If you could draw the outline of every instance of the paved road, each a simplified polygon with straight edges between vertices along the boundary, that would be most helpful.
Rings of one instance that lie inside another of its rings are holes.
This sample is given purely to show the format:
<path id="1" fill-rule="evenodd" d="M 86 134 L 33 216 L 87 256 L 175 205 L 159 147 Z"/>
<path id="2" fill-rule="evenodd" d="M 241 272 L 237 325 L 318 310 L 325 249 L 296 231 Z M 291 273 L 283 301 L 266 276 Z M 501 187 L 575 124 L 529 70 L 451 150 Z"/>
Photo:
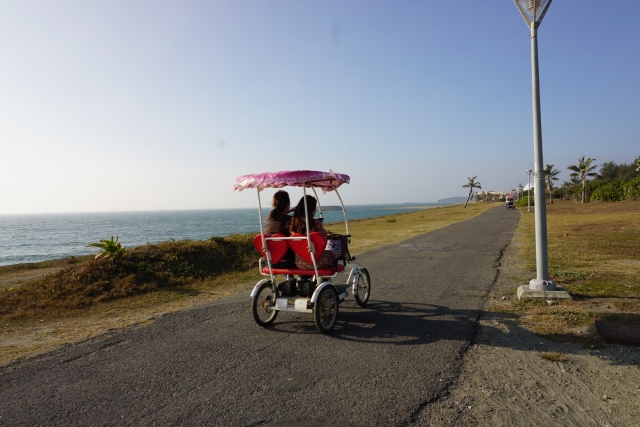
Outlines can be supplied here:
<path id="1" fill-rule="evenodd" d="M 393 426 L 420 425 L 419 410 L 436 399 L 458 374 L 462 357 L 474 333 L 484 296 L 496 278 L 499 260 L 515 229 L 520 213 L 496 207 L 475 218 L 357 257 L 371 272 L 373 293 L 367 308 L 358 308 L 351 296 L 340 308 L 337 327 L 329 337 L 318 333 L 310 315 L 281 312 L 272 328 L 259 328 L 252 319 L 248 294 L 237 295 L 186 311 L 164 316 L 151 325 L 59 349 L 47 355 L 0 369 L 0 425 L 7 426 L 197 425 L 226 426 Z"/>

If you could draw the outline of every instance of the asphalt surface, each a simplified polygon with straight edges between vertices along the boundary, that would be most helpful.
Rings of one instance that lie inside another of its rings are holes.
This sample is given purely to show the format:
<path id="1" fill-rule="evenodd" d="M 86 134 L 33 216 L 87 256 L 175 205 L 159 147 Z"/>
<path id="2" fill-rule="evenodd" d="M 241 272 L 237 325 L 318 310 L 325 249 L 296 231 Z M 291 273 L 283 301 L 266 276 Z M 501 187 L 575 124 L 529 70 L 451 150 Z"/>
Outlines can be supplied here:
<path id="1" fill-rule="evenodd" d="M 124 425 L 161 426 L 394 426 L 421 425 L 420 410 L 438 398 L 457 377 L 464 354 L 474 335 L 485 295 L 497 278 L 500 257 L 512 238 L 520 212 L 497 207 L 469 220 L 357 257 L 359 262 L 371 272 L 372 296 L 366 308 L 359 308 L 351 295 L 340 307 L 337 326 L 330 335 L 318 334 L 310 314 L 280 313 L 273 325 L 265 330 L 254 323 L 247 292 L 191 309 L 163 316 L 150 325 L 64 347 L 47 354 L 0 368 L 0 426 L 101 426 Z"/>

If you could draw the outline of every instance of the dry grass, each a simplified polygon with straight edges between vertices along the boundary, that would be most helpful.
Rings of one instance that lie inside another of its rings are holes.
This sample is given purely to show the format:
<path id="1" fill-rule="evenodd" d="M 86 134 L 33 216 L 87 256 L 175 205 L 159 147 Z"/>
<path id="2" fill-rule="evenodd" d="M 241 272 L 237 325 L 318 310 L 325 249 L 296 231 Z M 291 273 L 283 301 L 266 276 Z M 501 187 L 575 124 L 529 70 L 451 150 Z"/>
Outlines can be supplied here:
<path id="1" fill-rule="evenodd" d="M 549 261 L 550 275 L 574 294 L 588 296 L 616 296 L 640 294 L 640 203 L 629 202 L 581 204 L 560 201 L 547 206 L 548 220 Z M 534 241 L 533 215 L 525 214 L 515 239 L 530 243 Z M 535 245 L 526 243 L 523 254 L 527 269 L 535 270 Z"/>
<path id="2" fill-rule="evenodd" d="M 203 241 L 166 242 L 134 248 L 119 262 L 102 259 L 94 262 L 87 259 L 36 280 L 32 280 L 16 287 L 9 287 L 0 293 L 0 319 L 27 317 L 58 316 L 62 313 L 92 306 L 105 302 L 172 288 L 177 293 L 183 293 L 195 282 L 210 280 L 222 274 L 248 270 L 257 264 L 251 235 L 232 235 L 225 237 L 216 237 Z"/>
<path id="3" fill-rule="evenodd" d="M 571 293 L 574 299 L 549 306 L 545 301 L 525 300 L 513 300 L 508 304 L 494 310 L 510 313 L 519 317 L 527 327 L 537 334 L 560 340 L 580 341 L 587 345 L 598 345 L 594 338 L 580 338 L 573 332 L 593 323 L 596 316 L 611 316 L 627 313 L 640 313 L 640 203 L 632 202 L 581 204 L 568 201 L 557 201 L 552 205 L 547 205 L 549 264 L 550 276 Z M 535 275 L 535 254 L 534 215 L 524 212 L 513 242 L 520 248 L 524 267 Z M 528 278 L 522 278 L 519 284 L 528 284 Z"/>
<path id="4" fill-rule="evenodd" d="M 543 353 L 539 354 L 540 357 L 545 360 L 553 362 L 564 362 L 568 359 L 567 358 L 566 356 L 560 353 L 554 352 L 551 352 L 547 353 Z"/>
<path id="5" fill-rule="evenodd" d="M 156 287 L 147 293 L 126 295 L 120 298 L 94 298 L 92 302 L 85 298 L 83 303 L 70 305 L 62 304 L 38 309 L 22 310 L 20 316 L 16 316 L 16 306 L 9 310 L 5 299 L 4 310 L 13 313 L 2 317 L 0 324 L 0 363 L 27 356 L 67 343 L 106 333 L 113 329 L 145 324 L 165 313 L 176 311 L 250 289 L 261 277 L 255 268 L 246 271 L 246 259 L 242 259 L 233 268 L 240 271 L 227 272 L 219 271 L 214 274 L 202 274 L 203 277 L 189 276 L 182 283 L 156 282 Z M 356 254 L 387 245 L 473 217 L 496 205 L 492 204 L 469 205 L 465 210 L 460 206 L 437 208 L 406 214 L 395 214 L 396 222 L 388 223 L 384 217 L 349 222 L 352 236 L 352 253 Z M 87 257 L 82 258 L 47 261 L 42 263 L 0 267 L 0 285 L 5 284 L 0 293 L 4 293 L 9 287 L 20 288 L 29 284 L 49 283 L 55 277 L 72 275 L 71 271 L 88 267 L 94 263 Z M 174 250 L 186 245 L 192 249 L 204 242 L 166 242 L 159 245 L 143 246 L 132 251 L 133 257 L 152 250 L 154 246 L 166 246 L 162 256 L 148 265 L 168 262 L 163 255 L 178 253 Z M 174 281 L 181 273 L 190 272 L 195 273 L 204 269 L 197 259 L 187 257 L 188 262 L 183 261 L 171 265 Z M 337 223 L 326 227 L 337 232 L 343 232 L 343 224 Z M 257 254 L 252 254 L 253 263 L 257 263 Z M 46 289 L 40 285 L 35 287 L 35 291 Z"/>

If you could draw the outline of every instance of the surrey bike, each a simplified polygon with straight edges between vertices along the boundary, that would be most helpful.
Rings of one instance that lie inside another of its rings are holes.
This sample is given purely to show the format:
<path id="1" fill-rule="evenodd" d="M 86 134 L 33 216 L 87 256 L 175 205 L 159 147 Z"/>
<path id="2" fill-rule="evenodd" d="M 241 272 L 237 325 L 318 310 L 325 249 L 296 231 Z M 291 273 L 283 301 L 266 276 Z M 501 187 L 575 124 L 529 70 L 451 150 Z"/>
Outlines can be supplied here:
<path id="1" fill-rule="evenodd" d="M 237 178 L 234 190 L 257 189 L 260 232 L 254 239 L 254 244 L 261 256 L 259 260 L 259 270 L 262 275 L 267 277 L 259 281 L 251 292 L 253 317 L 258 325 L 265 327 L 272 324 L 280 311 L 285 311 L 312 314 L 317 328 L 321 333 L 328 333 L 335 327 L 339 306 L 351 292 L 359 306 L 364 306 L 369 299 L 371 288 L 369 272 L 355 261 L 349 252 L 350 237 L 347 216 L 338 188 L 343 184 L 348 184 L 351 179 L 348 175 L 330 172 L 301 170 L 245 175 Z M 306 234 L 295 233 L 288 237 L 281 234 L 265 235 L 260 193 L 264 188 L 282 188 L 287 186 L 301 188 L 304 198 L 306 225 Z M 309 189 L 312 190 L 318 203 L 319 217 L 322 218 L 322 209 L 316 189 L 321 189 L 324 194 L 333 192 L 338 196 L 344 217 L 345 231 L 344 235 L 329 233 L 328 240 L 319 232 L 310 232 L 306 195 Z M 286 255 L 290 248 L 314 268 L 310 270 L 294 268 L 277 268 L 276 264 Z M 340 257 L 332 267 L 318 268 L 317 261 L 327 248 L 335 251 Z M 339 282 L 335 276 L 347 269 L 348 265 L 352 265 L 346 282 Z"/>

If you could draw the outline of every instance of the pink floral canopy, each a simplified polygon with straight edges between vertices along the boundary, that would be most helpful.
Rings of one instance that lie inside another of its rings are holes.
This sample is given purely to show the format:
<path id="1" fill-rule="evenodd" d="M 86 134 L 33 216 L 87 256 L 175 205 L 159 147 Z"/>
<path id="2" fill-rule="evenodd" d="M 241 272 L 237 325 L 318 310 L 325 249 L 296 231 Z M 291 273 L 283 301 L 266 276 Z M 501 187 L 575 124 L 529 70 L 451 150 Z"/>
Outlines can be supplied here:
<path id="1" fill-rule="evenodd" d="M 258 188 L 260 192 L 265 188 L 281 188 L 287 186 L 294 186 L 301 187 L 303 186 L 321 188 L 324 193 L 331 191 L 346 183 L 350 183 L 350 177 L 344 174 L 334 173 L 333 171 L 327 172 L 302 170 L 292 171 L 269 172 L 258 174 L 251 174 L 238 177 L 234 186 L 234 191 L 242 191 L 249 188 Z"/>

